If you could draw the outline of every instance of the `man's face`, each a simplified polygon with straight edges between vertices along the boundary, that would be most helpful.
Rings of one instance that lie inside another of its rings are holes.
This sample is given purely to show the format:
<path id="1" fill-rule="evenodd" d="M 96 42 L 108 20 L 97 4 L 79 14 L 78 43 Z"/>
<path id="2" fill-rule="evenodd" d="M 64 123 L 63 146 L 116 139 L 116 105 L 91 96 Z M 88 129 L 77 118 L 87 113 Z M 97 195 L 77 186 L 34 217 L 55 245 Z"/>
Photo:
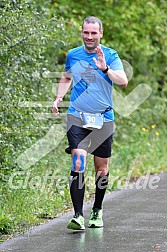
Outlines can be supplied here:
<path id="1" fill-rule="evenodd" d="M 83 41 L 85 45 L 86 50 L 92 52 L 93 52 L 95 48 L 99 45 L 101 37 L 103 36 L 103 32 L 102 29 L 100 32 L 99 28 L 99 24 L 97 23 L 87 23 L 85 22 L 83 26 L 82 33 L 81 32 L 83 40 Z"/>

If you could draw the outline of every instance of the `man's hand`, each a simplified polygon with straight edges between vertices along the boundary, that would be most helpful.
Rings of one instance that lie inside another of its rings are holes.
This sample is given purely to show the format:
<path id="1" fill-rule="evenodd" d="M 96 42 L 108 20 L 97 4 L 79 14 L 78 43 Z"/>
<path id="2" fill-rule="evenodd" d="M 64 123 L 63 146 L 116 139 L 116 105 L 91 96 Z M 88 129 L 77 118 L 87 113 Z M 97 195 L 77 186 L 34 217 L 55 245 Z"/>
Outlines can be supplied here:
<path id="1" fill-rule="evenodd" d="M 98 69 L 102 70 L 103 72 L 106 68 L 106 63 L 105 59 L 104 54 L 100 46 L 97 46 L 95 49 L 95 50 L 97 54 L 97 61 L 96 58 L 93 58 L 94 62 Z"/>
<path id="2" fill-rule="evenodd" d="M 60 97 L 56 98 L 56 99 L 53 103 L 52 107 L 52 111 L 55 115 L 58 114 L 59 114 L 58 104 L 62 102 L 64 100 Z"/>

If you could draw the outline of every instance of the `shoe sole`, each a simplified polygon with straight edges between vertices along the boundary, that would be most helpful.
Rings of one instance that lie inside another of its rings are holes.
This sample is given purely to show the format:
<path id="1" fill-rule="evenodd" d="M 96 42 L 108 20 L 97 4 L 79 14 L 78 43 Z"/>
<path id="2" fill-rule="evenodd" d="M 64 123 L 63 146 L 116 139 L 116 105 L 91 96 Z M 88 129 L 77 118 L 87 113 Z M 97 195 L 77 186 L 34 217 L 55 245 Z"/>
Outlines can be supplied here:
<path id="1" fill-rule="evenodd" d="M 79 223 L 74 220 L 73 220 L 69 223 L 68 223 L 67 227 L 68 229 L 77 230 L 85 230 L 85 226 L 84 225 L 80 225 Z"/>

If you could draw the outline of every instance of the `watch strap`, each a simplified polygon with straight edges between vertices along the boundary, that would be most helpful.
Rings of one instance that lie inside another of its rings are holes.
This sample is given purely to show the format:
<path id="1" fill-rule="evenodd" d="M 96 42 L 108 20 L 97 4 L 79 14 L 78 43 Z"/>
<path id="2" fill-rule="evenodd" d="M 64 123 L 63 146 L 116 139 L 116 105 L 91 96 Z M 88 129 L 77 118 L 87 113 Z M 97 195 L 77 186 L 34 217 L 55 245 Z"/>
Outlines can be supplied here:
<path id="1" fill-rule="evenodd" d="M 109 69 L 109 67 L 110 66 L 106 65 L 106 69 L 101 72 L 106 73 L 107 73 Z"/>

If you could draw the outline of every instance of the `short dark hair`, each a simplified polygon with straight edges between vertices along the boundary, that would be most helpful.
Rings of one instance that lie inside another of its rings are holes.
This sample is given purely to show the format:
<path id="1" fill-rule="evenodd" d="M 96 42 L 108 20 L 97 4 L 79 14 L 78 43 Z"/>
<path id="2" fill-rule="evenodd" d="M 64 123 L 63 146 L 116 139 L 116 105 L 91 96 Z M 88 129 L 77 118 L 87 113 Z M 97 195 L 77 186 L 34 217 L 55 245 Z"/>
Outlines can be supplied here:
<path id="1" fill-rule="evenodd" d="M 99 29 L 101 32 L 102 28 L 102 24 L 101 20 L 94 16 L 89 16 L 87 17 L 86 17 L 82 23 L 82 29 L 83 31 L 83 27 L 84 23 L 93 23 L 93 24 L 97 22 L 99 25 Z"/>

